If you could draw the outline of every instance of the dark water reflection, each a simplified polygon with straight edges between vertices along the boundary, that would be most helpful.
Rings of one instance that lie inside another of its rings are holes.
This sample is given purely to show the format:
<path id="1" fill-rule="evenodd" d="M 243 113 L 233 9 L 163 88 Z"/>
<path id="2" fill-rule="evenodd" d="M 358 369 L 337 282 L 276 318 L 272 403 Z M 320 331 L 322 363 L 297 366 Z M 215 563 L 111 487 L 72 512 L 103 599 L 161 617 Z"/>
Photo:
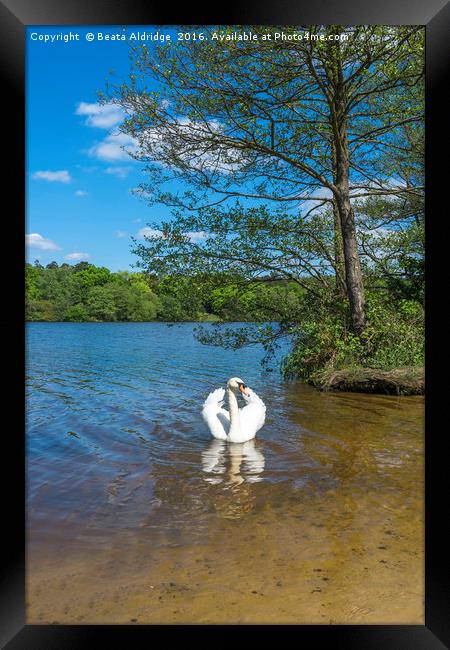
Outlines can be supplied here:
<path id="1" fill-rule="evenodd" d="M 384 535 L 396 541 L 391 590 L 385 573 L 376 577 L 388 602 L 404 583 L 403 622 L 419 622 L 421 597 L 423 426 L 423 399 L 374 395 L 321 393 L 300 383 L 284 384 L 278 374 L 261 370 L 262 350 L 256 347 L 236 352 L 202 346 L 192 337 L 192 324 L 28 324 L 27 345 L 27 426 L 29 570 L 32 620 L 42 623 L 57 612 L 58 621 L 118 622 L 126 604 L 95 612 L 88 573 L 103 577 L 107 591 L 121 574 L 124 581 L 147 565 L 152 567 L 152 581 L 159 584 L 157 605 L 142 612 L 143 621 L 195 620 L 219 623 L 220 615 L 205 614 L 201 605 L 219 585 L 229 584 L 231 590 L 273 572 L 272 608 L 260 620 L 269 620 L 272 610 L 281 622 L 302 620 L 293 594 L 322 594 L 323 584 L 313 591 L 303 577 L 317 562 L 326 560 L 335 580 L 332 600 L 317 605 L 306 620 L 382 620 L 373 605 L 357 609 L 348 590 L 349 572 L 362 569 L 361 588 L 367 590 L 367 571 L 386 569 Z M 230 445 L 212 439 L 199 414 L 207 393 L 237 374 L 261 396 L 267 405 L 267 422 L 254 442 Z M 186 589 L 194 589 L 192 576 L 204 558 L 216 554 L 213 568 L 202 571 L 190 610 L 184 598 L 176 611 L 166 609 L 164 586 L 186 573 Z M 65 593 L 58 580 L 69 571 L 80 576 L 77 617 L 73 606 L 58 610 Z M 251 616 L 233 619 L 233 603 L 246 612 L 245 596 L 232 595 L 224 621 L 256 619 Z M 415 583 L 406 583 L 411 567 L 402 557 L 417 557 Z M 55 577 L 46 586 L 47 601 L 40 594 L 44 572 Z M 254 556 L 255 543 L 262 550 L 261 565 L 247 561 Z M 285 589 L 275 588 L 283 571 Z M 143 589 L 156 589 L 155 584 L 139 587 L 136 602 Z M 331 602 L 341 604 L 330 615 Z"/>

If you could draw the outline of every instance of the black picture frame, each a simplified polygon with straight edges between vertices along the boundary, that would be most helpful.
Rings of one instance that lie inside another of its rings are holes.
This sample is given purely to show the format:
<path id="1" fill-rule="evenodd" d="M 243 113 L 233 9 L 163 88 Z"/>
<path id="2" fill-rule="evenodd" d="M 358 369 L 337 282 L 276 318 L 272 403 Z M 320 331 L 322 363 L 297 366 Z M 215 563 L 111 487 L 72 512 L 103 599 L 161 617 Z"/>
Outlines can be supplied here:
<path id="1" fill-rule="evenodd" d="M 426 159 L 427 251 L 426 274 L 427 291 L 426 368 L 427 375 L 426 418 L 426 494 L 425 625 L 325 625 L 263 626 L 266 640 L 284 637 L 286 626 L 295 634 L 295 641 L 308 647 L 323 643 L 330 647 L 368 649 L 400 648 L 433 650 L 450 646 L 450 590 L 448 582 L 448 544 L 444 529 L 447 513 L 441 502 L 449 493 L 446 459 L 445 410 L 447 387 L 438 374 L 448 322 L 432 307 L 440 304 L 439 281 L 446 275 L 444 246 L 448 243 L 442 233 L 445 217 L 443 194 L 446 188 L 447 164 L 436 162 L 445 145 L 445 132 L 448 127 L 447 73 L 450 50 L 450 4 L 443 0 L 355 0 L 289 1 L 229 2 L 200 8 L 187 3 L 176 10 L 160 3 L 135 0 L 4 0 L 0 2 L 0 64 L 5 112 L 4 123 L 4 159 L 7 163 L 4 175 L 3 205 L 11 205 L 3 209 L 6 247 L 9 257 L 4 285 L 5 309 L 1 320 L 4 350 L 16 342 L 12 363 L 3 362 L 3 374 L 7 379 L 3 395 L 5 401 L 4 414 L 11 415 L 10 424 L 3 423 L 3 497 L 7 511 L 4 516 L 2 542 L 0 644 L 9 650 L 95 647 L 109 640 L 135 648 L 163 639 L 168 644 L 181 632 L 185 641 L 191 634 L 214 643 L 231 639 L 237 626 L 183 626 L 25 625 L 25 451 L 24 428 L 24 312 L 23 307 L 24 265 L 23 244 L 25 217 L 24 185 L 25 119 L 24 93 L 25 67 L 25 29 L 27 25 L 124 24 L 140 25 L 197 24 L 415 24 L 426 25 Z M 6 468 L 13 470 L 8 478 Z"/>

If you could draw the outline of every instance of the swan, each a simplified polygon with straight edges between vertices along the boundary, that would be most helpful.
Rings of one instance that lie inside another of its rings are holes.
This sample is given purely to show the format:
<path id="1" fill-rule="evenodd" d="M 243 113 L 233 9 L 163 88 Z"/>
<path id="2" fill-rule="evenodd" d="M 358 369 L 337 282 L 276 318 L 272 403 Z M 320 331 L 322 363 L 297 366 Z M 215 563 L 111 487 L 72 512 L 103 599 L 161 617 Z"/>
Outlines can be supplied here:
<path id="1" fill-rule="evenodd" d="M 227 396 L 229 408 L 229 412 L 223 408 L 225 389 L 219 388 L 211 392 L 203 404 L 202 415 L 204 420 L 208 426 L 213 437 L 222 440 L 239 443 L 245 442 L 254 438 L 257 432 L 263 425 L 265 421 L 266 405 L 239 377 L 231 377 L 227 383 Z M 239 409 L 237 397 L 239 391 L 247 403 L 243 408 Z"/>

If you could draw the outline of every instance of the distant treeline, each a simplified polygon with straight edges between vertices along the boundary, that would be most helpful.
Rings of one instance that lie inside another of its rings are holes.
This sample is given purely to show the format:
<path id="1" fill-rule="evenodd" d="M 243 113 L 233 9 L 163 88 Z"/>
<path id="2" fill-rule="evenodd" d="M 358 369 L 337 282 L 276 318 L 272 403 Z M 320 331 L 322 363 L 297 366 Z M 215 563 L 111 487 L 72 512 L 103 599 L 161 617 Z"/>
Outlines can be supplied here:
<path id="1" fill-rule="evenodd" d="M 212 321 L 216 320 L 235 321 L 259 320 L 267 317 L 267 293 L 273 293 L 274 301 L 281 291 L 286 298 L 291 293 L 291 300 L 300 293 L 298 288 L 285 282 L 266 283 L 243 290 L 243 279 L 226 274 L 207 274 L 190 277 L 175 275 L 161 279 L 144 273 L 123 271 L 116 272 L 84 262 L 73 265 L 52 262 L 44 267 L 37 260 L 34 264 L 26 263 L 26 316 L 28 321 L 70 321 L 74 322 L 129 321 Z"/>

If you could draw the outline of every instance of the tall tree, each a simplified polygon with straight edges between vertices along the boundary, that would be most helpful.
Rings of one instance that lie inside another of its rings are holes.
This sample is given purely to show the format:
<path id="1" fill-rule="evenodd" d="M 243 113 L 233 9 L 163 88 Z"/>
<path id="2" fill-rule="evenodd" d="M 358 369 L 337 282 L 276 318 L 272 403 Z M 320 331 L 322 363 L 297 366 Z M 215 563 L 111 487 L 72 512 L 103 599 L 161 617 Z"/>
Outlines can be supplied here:
<path id="1" fill-rule="evenodd" d="M 144 45 L 131 51 L 133 66 L 128 83 L 111 88 L 103 100 L 117 102 L 128 112 L 122 130 L 136 139 L 135 158 L 145 162 L 149 180 L 139 190 L 150 203 L 159 202 L 188 213 L 221 205 L 235 196 L 252 204 L 271 201 L 285 206 L 285 215 L 298 230 L 298 242 L 290 232 L 289 244 L 304 267 L 315 268 L 301 246 L 307 229 L 313 238 L 314 213 L 326 204 L 334 205 L 335 213 L 331 228 L 336 237 L 333 267 L 338 273 L 342 256 L 345 276 L 339 284 L 348 297 L 352 330 L 359 336 L 365 328 L 365 301 L 353 201 L 363 197 L 414 194 L 419 189 L 379 174 L 376 160 L 399 147 L 408 150 L 405 128 L 423 120 L 423 108 L 411 100 L 411 93 L 420 83 L 423 71 L 423 29 L 419 27 L 388 27 L 378 26 L 344 27 L 336 25 L 295 28 L 253 29 L 260 33 L 257 41 L 234 40 L 235 28 L 205 30 L 207 42 L 185 41 L 149 50 Z M 263 34 L 282 31 L 289 40 L 265 40 Z M 174 248 L 179 244 L 180 226 L 188 223 L 180 218 L 175 226 Z M 259 271 L 270 270 L 263 254 Z M 155 246 L 158 236 L 154 229 L 148 245 Z M 193 227 L 202 223 L 202 218 L 190 220 Z M 167 240 L 171 226 L 159 236 Z M 289 264 L 283 273 L 289 275 Z"/>

